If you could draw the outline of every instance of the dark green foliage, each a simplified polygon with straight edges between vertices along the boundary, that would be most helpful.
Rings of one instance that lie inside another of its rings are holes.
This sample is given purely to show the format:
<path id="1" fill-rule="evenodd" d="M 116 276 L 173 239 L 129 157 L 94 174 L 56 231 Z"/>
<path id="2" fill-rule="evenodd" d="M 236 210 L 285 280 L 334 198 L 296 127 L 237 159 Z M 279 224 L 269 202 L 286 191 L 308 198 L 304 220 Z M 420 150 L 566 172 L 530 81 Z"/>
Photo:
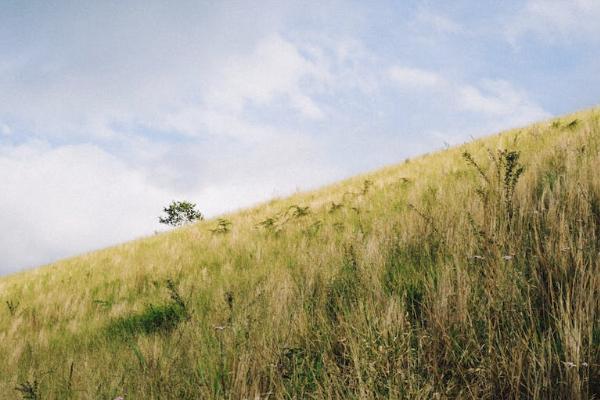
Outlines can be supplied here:
<path id="1" fill-rule="evenodd" d="M 257 224 L 257 227 L 260 227 L 268 231 L 275 231 L 277 228 L 276 223 L 277 225 L 277 217 L 269 217 Z"/>
<path id="2" fill-rule="evenodd" d="M 326 309 L 327 315 L 331 321 L 337 321 L 339 314 L 350 310 L 358 299 L 360 287 L 360 272 L 358 268 L 358 263 L 355 251 L 353 245 L 348 245 L 345 249 L 344 260 L 341 268 L 334 280 L 330 284 L 327 289 L 327 296 Z"/>
<path id="3" fill-rule="evenodd" d="M 287 347 L 283 348 L 279 355 L 276 365 L 277 374 L 283 379 L 288 391 L 302 397 L 310 393 L 314 393 L 318 386 L 319 381 L 324 373 L 323 358 L 322 352 L 307 345 L 302 347 Z"/>
<path id="4" fill-rule="evenodd" d="M 318 398 L 323 395 L 320 391 L 323 381 L 329 374 L 334 374 L 349 383 L 355 380 L 351 350 L 347 341 L 348 329 L 347 323 L 357 311 L 357 306 L 367 298 L 369 291 L 364 285 L 354 244 L 345 246 L 341 265 L 334 278 L 327 285 L 319 275 L 310 284 L 300 279 L 296 281 L 300 296 L 304 299 L 303 306 L 311 315 L 306 336 L 302 336 L 294 346 L 285 346 L 279 352 L 276 365 L 277 374 L 283 381 L 289 398 Z M 350 386 L 337 388 L 337 397 L 354 398 Z"/>
<path id="5" fill-rule="evenodd" d="M 422 321 L 422 305 L 424 300 L 426 281 L 429 276 L 434 277 L 433 267 L 437 262 L 441 252 L 439 241 L 430 234 L 428 238 L 424 238 L 417 243 L 407 244 L 403 246 L 394 245 L 387 255 L 384 272 L 382 277 L 383 287 L 387 294 L 398 296 L 403 299 L 412 322 L 417 323 Z"/>
<path id="6" fill-rule="evenodd" d="M 354 197 L 363 196 L 367 194 L 372 186 L 373 186 L 373 181 L 369 180 L 365 180 L 361 189 L 359 192 L 349 191 L 344 193 L 343 198 L 350 197 Z"/>
<path id="7" fill-rule="evenodd" d="M 336 232 L 342 232 L 344 229 L 345 228 L 343 223 L 339 222 L 337 222 L 333 224 L 333 227 Z"/>
<path id="8" fill-rule="evenodd" d="M 228 324 L 231 324 L 233 319 L 234 305 L 234 297 L 233 292 L 229 291 L 228 290 L 225 294 L 224 299 L 227 305 L 229 314 L 228 319 Z"/>
<path id="9" fill-rule="evenodd" d="M 363 183 L 363 187 L 361 193 L 362 195 L 366 195 L 369 191 L 373 184 L 373 181 L 369 180 L 365 180 Z"/>
<path id="10" fill-rule="evenodd" d="M 27 381 L 18 385 L 15 388 L 16 391 L 20 392 L 23 400 L 37 400 L 41 399 L 39 391 L 39 385 L 37 380 L 33 380 L 33 382 Z"/>
<path id="11" fill-rule="evenodd" d="M 293 205 L 289 207 L 288 212 L 289 218 L 298 218 L 306 216 L 310 213 L 309 208 L 309 206 L 302 207 L 297 205 Z"/>
<path id="12" fill-rule="evenodd" d="M 513 217 L 513 197 L 515 188 L 518 181 L 524 170 L 524 167 L 519 162 L 520 155 L 519 152 L 513 151 L 500 150 L 498 153 L 498 168 L 503 174 L 502 178 L 503 184 L 503 194 L 506 211 L 509 219 Z"/>
<path id="13" fill-rule="evenodd" d="M 524 167 L 519 162 L 520 156 L 520 152 L 501 149 L 495 153 L 490 150 L 488 152 L 490 158 L 495 168 L 489 173 L 477 162 L 474 159 L 470 153 L 465 151 L 463 157 L 469 165 L 475 169 L 484 182 L 484 184 L 475 188 L 475 191 L 482 201 L 486 208 L 492 201 L 501 201 L 507 217 L 509 221 L 512 219 L 514 210 L 513 199 L 515 189 L 519 179 L 524 171 Z"/>
<path id="14" fill-rule="evenodd" d="M 128 344 L 138 361 L 139 365 L 142 370 L 146 368 L 147 366 L 147 362 L 145 358 L 136 341 L 131 339 L 132 338 L 128 338 Z"/>
<path id="15" fill-rule="evenodd" d="M 422 282 L 412 282 L 408 281 L 404 286 L 405 294 L 405 300 L 406 308 L 413 323 L 418 323 L 422 321 L 422 306 L 424 301 L 425 287 Z"/>
<path id="16" fill-rule="evenodd" d="M 183 298 L 180 294 L 173 280 L 169 279 L 167 279 L 166 284 L 166 286 L 169 292 L 171 300 L 174 304 L 178 306 L 183 310 L 187 310 L 186 304 Z"/>
<path id="17" fill-rule="evenodd" d="M 298 347 L 293 348 L 284 348 L 281 352 L 277 364 L 277 369 L 279 374 L 285 379 L 289 379 L 296 374 L 298 370 L 302 370 L 305 353 L 305 349 Z"/>
<path id="18" fill-rule="evenodd" d="M 277 233 L 281 232 L 286 224 L 292 220 L 301 218 L 310 215 L 310 210 L 309 206 L 291 205 L 284 211 L 278 213 L 271 217 L 267 218 L 256 225 L 257 228 L 261 228 L 269 232 L 273 233 Z"/>
<path id="19" fill-rule="evenodd" d="M 228 233 L 231 229 L 232 225 L 232 222 L 228 220 L 223 218 L 219 218 L 217 222 L 217 226 L 213 229 L 209 230 L 214 234 L 224 234 Z"/>
<path id="20" fill-rule="evenodd" d="M 474 168 L 476 169 L 480 176 L 485 182 L 489 183 L 489 178 L 488 178 L 486 173 L 482 167 L 475 161 L 471 154 L 467 151 L 464 151 L 462 155 L 466 162 Z"/>
<path id="21" fill-rule="evenodd" d="M 198 220 L 203 220 L 202 214 L 196 210 L 196 204 L 185 201 L 173 201 L 169 206 L 164 208 L 163 210 L 167 215 L 163 217 L 159 217 L 159 223 L 175 226 L 179 226 Z"/>
<path id="22" fill-rule="evenodd" d="M 332 201 L 331 206 L 329 210 L 329 213 L 333 213 L 338 210 L 342 208 L 343 206 L 343 204 L 341 203 L 337 203 L 333 202 Z"/>
<path id="23" fill-rule="evenodd" d="M 304 230 L 304 234 L 305 233 L 310 236 L 314 236 L 315 235 L 319 232 L 323 225 L 322 221 L 318 220 L 313 223 Z"/>
<path id="24" fill-rule="evenodd" d="M 70 364 L 69 373 L 66 386 L 66 392 L 70 394 L 72 391 L 72 385 L 74 369 L 74 362 L 71 362 Z"/>
<path id="25" fill-rule="evenodd" d="M 167 333 L 174 329 L 179 323 L 186 319 L 186 311 L 176 304 L 168 304 L 166 305 L 150 305 L 141 313 L 117 319 L 111 322 L 106 331 L 110 337 L 128 337 L 140 334 Z"/>
<path id="26" fill-rule="evenodd" d="M 109 337 L 122 338 L 127 338 L 141 334 L 168 333 L 178 326 L 178 324 L 190 318 L 190 316 L 185 301 L 178 291 L 173 281 L 169 279 L 166 283 L 167 288 L 169 292 L 171 302 L 166 304 L 158 305 L 149 304 L 141 313 L 115 319 L 107 327 L 106 332 Z"/>
<path id="27" fill-rule="evenodd" d="M 427 225 L 434 233 L 439 234 L 438 230 L 436 228 L 433 217 L 425 212 L 418 209 L 415 205 L 411 204 L 408 204 L 408 208 L 412 210 L 422 218 L 427 224 Z"/>
<path id="28" fill-rule="evenodd" d="M 285 212 L 280 212 L 271 217 L 268 217 L 264 220 L 258 223 L 256 227 L 262 228 L 267 231 L 271 233 L 278 233 L 282 231 L 284 225 L 288 220 Z"/>
<path id="29" fill-rule="evenodd" d="M 96 305 L 100 307 L 105 309 L 109 309 L 112 307 L 113 303 L 112 301 L 108 300 L 94 299 L 92 302 Z"/>
<path id="30" fill-rule="evenodd" d="M 566 125 L 566 128 L 573 129 L 577 126 L 579 122 L 578 119 L 575 119 Z"/>
<path id="31" fill-rule="evenodd" d="M 15 315 L 19 305 L 19 302 L 16 302 L 12 300 L 7 300 L 6 303 L 8 309 L 11 316 L 13 316 Z"/>

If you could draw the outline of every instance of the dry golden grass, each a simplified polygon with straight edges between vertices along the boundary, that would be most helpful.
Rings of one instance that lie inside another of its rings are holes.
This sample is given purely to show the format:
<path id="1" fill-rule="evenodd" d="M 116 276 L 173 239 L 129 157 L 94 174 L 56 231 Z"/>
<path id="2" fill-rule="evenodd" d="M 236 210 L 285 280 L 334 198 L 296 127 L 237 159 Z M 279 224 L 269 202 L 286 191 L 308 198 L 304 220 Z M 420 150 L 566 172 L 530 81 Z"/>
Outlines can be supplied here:
<path id="1" fill-rule="evenodd" d="M 600 110 L 594 109 L 487 138 L 393 166 L 313 192 L 300 194 L 226 216 L 233 223 L 230 233 L 212 234 L 216 221 L 205 222 L 0 279 L 0 398 L 58 399 L 124 399 L 271 398 L 443 399 L 448 398 L 558 398 L 589 399 L 600 394 Z"/>

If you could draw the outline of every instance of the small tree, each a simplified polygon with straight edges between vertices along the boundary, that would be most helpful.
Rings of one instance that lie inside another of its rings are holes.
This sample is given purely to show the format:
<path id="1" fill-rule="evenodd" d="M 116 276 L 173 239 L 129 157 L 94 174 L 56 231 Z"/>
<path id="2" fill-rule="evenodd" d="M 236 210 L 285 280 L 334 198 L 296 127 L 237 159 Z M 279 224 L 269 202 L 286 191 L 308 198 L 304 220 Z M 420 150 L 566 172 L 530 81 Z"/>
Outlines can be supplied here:
<path id="1" fill-rule="evenodd" d="M 179 226 L 198 220 L 203 220 L 204 218 L 200 212 L 196 210 L 196 204 L 185 201 L 174 201 L 168 206 L 163 209 L 167 216 L 159 216 L 159 223 L 175 226 Z"/>

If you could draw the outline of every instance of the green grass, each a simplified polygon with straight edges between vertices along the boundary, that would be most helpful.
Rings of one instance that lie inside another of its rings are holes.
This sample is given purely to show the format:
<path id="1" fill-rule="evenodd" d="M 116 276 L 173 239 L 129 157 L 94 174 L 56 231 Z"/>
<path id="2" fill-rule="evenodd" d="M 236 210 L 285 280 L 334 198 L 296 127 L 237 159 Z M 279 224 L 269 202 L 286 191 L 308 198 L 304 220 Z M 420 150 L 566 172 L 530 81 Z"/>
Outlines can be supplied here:
<path id="1" fill-rule="evenodd" d="M 593 109 L 503 133 L 392 166 L 309 193 L 303 193 L 211 220 L 32 270 L 0 278 L 0 398 L 83 399 L 193 399 L 204 398 L 259 399 L 342 398 L 346 399 L 545 398 L 589 399 L 600 396 L 600 110 Z"/>

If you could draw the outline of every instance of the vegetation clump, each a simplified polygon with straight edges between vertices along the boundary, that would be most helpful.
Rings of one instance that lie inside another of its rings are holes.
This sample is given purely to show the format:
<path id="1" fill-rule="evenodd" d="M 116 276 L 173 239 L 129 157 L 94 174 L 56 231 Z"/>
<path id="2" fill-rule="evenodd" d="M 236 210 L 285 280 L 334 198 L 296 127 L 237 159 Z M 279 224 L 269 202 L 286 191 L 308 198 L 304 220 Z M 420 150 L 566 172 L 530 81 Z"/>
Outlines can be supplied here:
<path id="1" fill-rule="evenodd" d="M 166 215 L 159 217 L 159 222 L 163 224 L 174 226 L 181 226 L 197 220 L 203 220 L 204 218 L 202 214 L 196 209 L 196 204 L 185 201 L 173 201 L 171 204 L 163 209 Z"/>
<path id="2" fill-rule="evenodd" d="M 156 305 L 152 304 L 147 305 L 143 311 L 139 313 L 115 319 L 107 326 L 106 331 L 108 336 L 115 339 L 132 337 L 139 334 L 168 333 L 177 327 L 178 324 L 189 318 L 188 310 L 185 302 L 176 288 L 173 280 L 167 280 L 166 285 L 170 295 L 170 302 L 165 304 Z"/>
<path id="3" fill-rule="evenodd" d="M 19 306 L 19 302 L 16 302 L 12 300 L 7 300 L 6 303 L 5 303 L 11 316 L 15 316 L 16 313 Z"/>
<path id="4" fill-rule="evenodd" d="M 230 220 L 223 218 L 218 218 L 216 227 L 210 230 L 213 234 L 225 234 L 229 232 L 230 231 L 233 224 Z"/>
<path id="5" fill-rule="evenodd" d="M 18 385 L 15 390 L 21 394 L 23 400 L 40 400 L 41 398 L 39 394 L 39 384 L 37 380 L 33 380 L 32 382 L 26 381 Z"/>

